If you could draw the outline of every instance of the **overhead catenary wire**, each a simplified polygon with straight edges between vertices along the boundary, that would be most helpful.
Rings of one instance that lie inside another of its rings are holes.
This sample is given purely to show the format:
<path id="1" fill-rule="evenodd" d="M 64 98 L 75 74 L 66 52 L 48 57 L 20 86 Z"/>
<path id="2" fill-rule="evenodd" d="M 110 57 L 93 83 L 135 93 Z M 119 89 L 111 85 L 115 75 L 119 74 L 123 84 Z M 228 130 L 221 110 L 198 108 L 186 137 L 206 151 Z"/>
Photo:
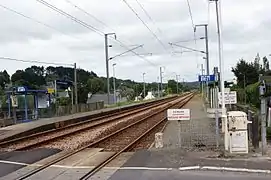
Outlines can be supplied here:
<path id="1" fill-rule="evenodd" d="M 193 18 L 191 6 L 189 0 L 187 0 L 188 9 L 191 22 L 193 34 L 194 39 L 195 49 L 197 49 L 197 45 L 196 34 L 194 30 L 195 26 L 195 24 Z M 197 67 L 199 67 L 198 58 L 198 54 L 196 54 Z"/>
<path id="2" fill-rule="evenodd" d="M 64 35 L 69 36 L 73 38 L 79 39 L 75 37 L 67 34 L 66 33 L 59 30 L 50 25 L 40 21 L 36 19 L 26 15 L 13 9 L 8 7 L 1 4 L 0 3 L 0 7 L 2 7 L 4 9 L 8 10 L 8 11 L 20 16 L 32 21 L 36 23 L 46 27 L 53 30 L 58 32 Z"/>
<path id="3" fill-rule="evenodd" d="M 156 27 L 159 32 L 160 33 L 162 34 L 162 32 L 161 30 L 158 26 L 157 27 L 155 22 L 150 15 L 144 7 L 142 3 L 139 2 L 139 0 L 136 0 L 137 3 L 143 11 L 148 18 Z"/>
<path id="4" fill-rule="evenodd" d="M 192 14 L 191 6 L 189 0 L 187 0 L 187 3 L 190 17 L 192 25 L 193 30 L 195 26 Z"/>
<path id="5" fill-rule="evenodd" d="M 58 13 L 77 23 L 94 32 L 98 34 L 103 36 L 105 33 L 101 31 L 93 26 L 86 23 L 87 22 L 82 21 L 66 12 L 47 2 L 43 0 L 35 0 L 38 2 L 44 5 Z"/>
<path id="6" fill-rule="evenodd" d="M 164 34 L 160 28 L 159 29 L 159 25 L 158 27 L 153 19 L 144 7 L 142 3 L 141 4 L 139 0 L 136 0 L 137 3 L 148 18 L 153 24 L 157 29 L 160 34 L 164 35 Z M 170 46 L 172 50 L 173 55 L 174 53 L 174 48 L 171 46 Z"/>
<path id="7" fill-rule="evenodd" d="M 1 60 L 15 61 L 19 62 L 32 63 L 44 64 L 49 65 L 64 66 L 74 66 L 74 64 L 60 63 L 47 62 L 43 61 L 33 60 L 27 60 L 14 58 L 6 57 L 0 57 Z"/>
<path id="8" fill-rule="evenodd" d="M 94 15 L 90 13 L 81 7 L 76 4 L 70 0 L 65 0 L 66 2 L 75 8 L 82 12 L 86 15 L 92 18 L 101 24 L 105 27 L 109 29 L 114 32 L 116 32 L 116 30 L 109 26 L 104 22 L 98 18 Z M 121 44 L 119 45 L 124 48 L 126 48 Z M 145 48 L 143 47 L 142 47 L 143 49 Z"/>
<path id="9" fill-rule="evenodd" d="M 148 26 L 138 14 L 133 8 L 126 0 L 122 0 L 127 6 L 136 16 L 142 23 L 149 31 L 161 45 L 167 52 L 167 49 L 163 42 L 159 39 L 159 38 Z"/>
<path id="10" fill-rule="evenodd" d="M 114 29 L 110 27 L 105 23 L 101 20 L 99 19 L 95 16 L 87 11 L 81 7 L 77 5 L 71 1 L 69 0 L 65 0 L 66 2 L 70 4 L 70 5 L 74 7 L 88 16 L 94 19 L 101 24 L 107 28 L 113 31 L 115 31 Z"/>
<path id="11" fill-rule="evenodd" d="M 44 5 L 62 15 L 75 22 L 92 31 L 102 36 L 104 36 L 105 33 L 91 25 L 73 16 L 66 12 L 43 0 L 37 0 L 35 1 L 39 2 Z M 139 57 L 140 58 L 146 61 L 150 64 L 156 66 L 158 66 L 145 58 L 137 54 L 136 52 L 132 51 L 130 51 Z M 129 48 L 123 43 L 120 40 L 116 39 L 113 38 L 109 36 L 109 38 L 116 41 L 122 45 L 124 46 L 124 48 L 128 50 Z"/>

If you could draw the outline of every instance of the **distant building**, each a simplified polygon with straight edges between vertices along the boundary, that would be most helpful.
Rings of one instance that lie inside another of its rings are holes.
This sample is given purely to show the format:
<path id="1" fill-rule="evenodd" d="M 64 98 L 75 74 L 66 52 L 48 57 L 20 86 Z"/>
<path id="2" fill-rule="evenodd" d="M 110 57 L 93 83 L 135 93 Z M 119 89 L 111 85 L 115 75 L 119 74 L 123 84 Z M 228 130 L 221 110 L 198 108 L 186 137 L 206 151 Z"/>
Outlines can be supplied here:
<path id="1" fill-rule="evenodd" d="M 152 92 L 148 92 L 147 96 L 143 99 L 145 100 L 154 99 L 155 98 L 152 94 Z"/>
<path id="2" fill-rule="evenodd" d="M 114 104 L 114 94 L 110 94 L 109 101 L 108 103 L 108 98 L 107 94 L 93 94 L 89 93 L 87 101 L 87 105 L 88 103 L 92 103 L 100 101 L 104 101 L 105 104 Z M 120 97 L 120 94 L 118 93 L 115 95 L 117 96 L 116 99 L 117 102 L 123 102 L 127 101 L 127 98 L 125 97 Z"/>

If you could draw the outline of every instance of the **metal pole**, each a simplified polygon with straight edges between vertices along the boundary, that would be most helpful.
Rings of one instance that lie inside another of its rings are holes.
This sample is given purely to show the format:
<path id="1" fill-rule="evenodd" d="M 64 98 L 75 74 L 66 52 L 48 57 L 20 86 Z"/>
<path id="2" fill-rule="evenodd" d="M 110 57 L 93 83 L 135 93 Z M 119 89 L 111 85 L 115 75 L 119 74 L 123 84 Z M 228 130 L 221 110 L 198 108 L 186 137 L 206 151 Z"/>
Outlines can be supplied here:
<path id="1" fill-rule="evenodd" d="M 183 77 L 183 85 L 182 94 L 184 92 L 185 86 L 185 81 Z"/>
<path id="2" fill-rule="evenodd" d="M 207 24 L 203 25 L 205 26 L 205 37 L 206 51 L 206 65 L 207 75 L 210 75 L 209 70 L 209 54 L 208 39 L 208 25 Z"/>
<path id="3" fill-rule="evenodd" d="M 179 92 L 178 87 L 178 75 L 176 75 L 176 82 L 177 80 L 176 86 L 177 90 L 176 90 L 178 95 Z"/>
<path id="4" fill-rule="evenodd" d="M 75 101 L 76 109 L 77 111 L 78 98 L 78 94 L 77 79 L 77 70 L 76 63 L 74 63 L 74 85 L 75 97 Z"/>
<path id="5" fill-rule="evenodd" d="M 205 36 L 206 52 L 206 69 L 208 77 L 210 75 L 209 70 L 209 54 L 208 39 L 208 26 L 207 24 L 203 25 L 205 26 Z M 209 91 L 208 80 L 207 82 L 206 86 L 207 84 L 206 90 L 208 103 L 209 101 Z"/>
<path id="6" fill-rule="evenodd" d="M 55 96 L 55 112 L 57 112 L 57 103 L 58 105 L 57 100 L 57 80 L 54 80 Z M 52 109 L 52 108 L 51 107 L 51 109 Z"/>
<path id="7" fill-rule="evenodd" d="M 265 90 L 266 88 L 264 80 L 261 80 L 261 78 L 262 74 L 261 73 L 259 79 L 261 82 L 259 83 L 261 83 L 259 87 L 259 91 L 261 102 L 261 133 L 262 152 L 262 155 L 265 155 L 267 151 L 267 147 L 266 134 L 266 110 L 267 112 L 266 105 L 266 98 L 264 97 L 265 93 Z"/>
<path id="8" fill-rule="evenodd" d="M 202 97 L 204 100 L 204 89 L 203 91 L 204 87 L 204 83 L 202 81 L 201 84 Z M 203 63 L 202 65 L 201 63 L 201 75 L 204 75 Z"/>
<path id="9" fill-rule="evenodd" d="M 15 91 L 13 88 L 12 95 L 13 102 L 9 103 L 12 105 L 12 111 L 14 124 L 18 123 L 17 122 L 16 105 L 15 107 L 14 101 L 15 102 L 17 97 L 15 95 Z"/>
<path id="10" fill-rule="evenodd" d="M 115 63 L 111 66 L 113 66 L 113 81 L 114 95 L 114 103 L 116 103 L 116 84 L 115 80 L 116 82 L 115 71 L 115 67 L 116 63 Z"/>
<path id="11" fill-rule="evenodd" d="M 145 89 L 146 91 L 145 86 L 145 73 L 143 73 L 143 100 L 145 97 Z"/>
<path id="12" fill-rule="evenodd" d="M 179 129 L 178 135 L 179 147 L 181 147 L 182 142 L 181 129 L 181 122 L 179 119 L 178 124 L 178 128 L 179 126 L 178 131 Z"/>
<path id="13" fill-rule="evenodd" d="M 163 95 L 163 86 L 162 82 L 163 84 L 162 80 L 163 82 L 162 75 L 162 67 L 160 67 L 160 80 L 161 86 L 160 84 L 161 89 L 160 87 L 161 91 L 161 98 Z"/>
<path id="14" fill-rule="evenodd" d="M 213 88 L 210 88 L 210 108 L 213 108 Z"/>
<path id="15" fill-rule="evenodd" d="M 216 129 L 216 146 L 218 149 L 219 145 L 219 118 L 218 113 L 219 113 L 217 109 L 216 108 L 215 115 Z"/>
<path id="16" fill-rule="evenodd" d="M 54 80 L 54 84 L 55 94 L 55 100 L 57 97 L 57 84 L 56 80 Z"/>
<path id="17" fill-rule="evenodd" d="M 158 97 L 160 97 L 159 84 L 159 75 L 157 78 L 158 81 L 157 82 L 158 95 Z"/>
<path id="18" fill-rule="evenodd" d="M 223 57 L 222 53 L 223 53 L 221 35 L 221 28 L 220 24 L 221 18 L 220 13 L 221 15 L 221 3 L 219 3 L 218 5 L 218 0 L 215 0 L 216 9 L 217 21 L 218 39 L 219 58 L 220 76 L 220 90 L 222 95 L 221 96 L 221 108 L 224 109 L 225 109 L 224 85 L 224 70 Z M 224 110 L 222 110 L 222 121 L 224 124 L 225 131 L 224 136 L 224 142 L 225 150 L 227 151 L 229 147 L 228 146 L 228 134 L 227 117 Z M 219 1 L 221 2 L 221 0 Z"/>
<path id="19" fill-rule="evenodd" d="M 208 25 L 206 24 L 202 24 L 198 25 L 195 25 L 194 30 L 195 33 L 196 31 L 197 26 L 204 26 L 205 30 L 205 39 L 206 51 L 202 53 L 205 53 L 206 54 L 206 58 L 203 59 L 206 59 L 206 75 L 208 76 L 210 75 L 209 70 L 209 54 L 208 39 Z M 206 81 L 206 99 L 209 104 L 210 99 L 210 95 L 208 83 L 210 82 Z"/>
<path id="20" fill-rule="evenodd" d="M 73 107 L 74 104 L 74 94 L 73 96 L 74 91 L 74 87 L 71 87 L 71 92 L 70 90 L 71 96 L 71 100 L 72 102 L 71 103 Z"/>
<path id="21" fill-rule="evenodd" d="M 271 127 L 271 116 L 270 118 L 271 114 L 271 108 L 268 108 L 268 118 L 267 127 Z"/>
<path id="22" fill-rule="evenodd" d="M 246 106 L 246 90 L 245 89 L 246 85 L 245 74 L 244 75 L 244 103 Z"/>
<path id="23" fill-rule="evenodd" d="M 206 50 L 205 52 L 201 51 L 199 51 L 206 54 L 206 71 L 207 75 L 210 75 L 209 70 L 209 53 L 208 38 L 208 24 L 201 24 L 199 25 L 195 25 L 194 30 L 194 32 L 196 32 L 196 28 L 199 26 L 204 26 L 205 30 L 205 40 Z"/>
<path id="24" fill-rule="evenodd" d="M 218 86 L 217 88 L 216 81 L 217 83 L 219 79 L 218 74 L 218 67 L 214 67 L 215 80 L 214 91 L 214 108 L 219 108 L 218 103 L 218 91 L 219 93 L 218 88 Z"/>
<path id="25" fill-rule="evenodd" d="M 218 100 L 217 96 L 218 96 L 217 88 L 215 85 L 214 92 L 214 108 L 218 108 L 217 103 L 218 105 Z"/>
<path id="26" fill-rule="evenodd" d="M 266 138 L 266 99 L 263 97 L 261 97 L 261 134 L 262 150 L 262 155 L 265 155 L 266 153 L 266 147 L 267 143 Z"/>
<path id="27" fill-rule="evenodd" d="M 107 84 L 107 91 L 108 105 L 110 102 L 110 88 L 109 73 L 109 62 L 108 47 L 108 34 L 105 34 L 105 52 L 106 68 Z"/>

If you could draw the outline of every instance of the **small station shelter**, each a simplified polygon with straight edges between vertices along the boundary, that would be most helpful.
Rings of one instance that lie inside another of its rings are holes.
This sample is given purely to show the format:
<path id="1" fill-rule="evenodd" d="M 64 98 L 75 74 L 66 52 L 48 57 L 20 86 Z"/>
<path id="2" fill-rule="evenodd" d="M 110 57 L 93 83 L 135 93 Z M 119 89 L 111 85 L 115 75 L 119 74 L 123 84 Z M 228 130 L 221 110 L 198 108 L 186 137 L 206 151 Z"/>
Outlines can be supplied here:
<path id="1" fill-rule="evenodd" d="M 13 87 L 11 91 L 6 91 L 6 92 L 8 99 L 8 116 L 11 117 L 12 109 L 13 108 L 15 108 L 15 111 L 17 115 L 18 101 L 18 96 L 23 96 L 24 102 L 24 117 L 22 117 L 22 122 L 26 122 L 34 119 L 38 119 L 38 110 L 39 108 L 43 108 L 50 107 L 51 97 L 51 93 L 48 93 L 48 90 L 33 90 L 29 89 L 25 86 L 22 86 L 18 87 Z M 34 109 L 29 109 L 27 100 L 27 96 L 33 96 Z M 34 112 L 30 114 L 29 112 Z M 40 100 L 39 98 L 40 96 Z"/>

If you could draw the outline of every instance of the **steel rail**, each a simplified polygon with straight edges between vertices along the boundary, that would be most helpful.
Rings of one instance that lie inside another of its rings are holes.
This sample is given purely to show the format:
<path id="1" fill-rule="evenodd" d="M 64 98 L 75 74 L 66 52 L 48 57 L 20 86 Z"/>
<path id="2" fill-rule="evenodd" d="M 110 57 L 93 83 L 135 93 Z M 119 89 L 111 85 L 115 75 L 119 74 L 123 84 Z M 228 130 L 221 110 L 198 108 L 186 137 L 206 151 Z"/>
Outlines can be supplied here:
<path id="1" fill-rule="evenodd" d="M 18 178 L 16 179 L 18 180 L 22 180 L 26 179 L 43 170 L 51 166 L 52 165 L 57 163 L 79 152 L 89 147 L 91 147 L 97 144 L 103 140 L 107 138 L 112 136 L 113 135 L 117 133 L 115 132 L 121 132 L 121 131 L 130 127 L 135 124 L 147 119 L 152 116 L 154 114 L 147 116 L 140 120 L 136 122 L 134 122 L 131 126 L 131 124 L 123 128 L 120 129 L 122 130 L 119 130 L 96 141 L 81 147 L 75 150 L 68 152 L 62 156 L 59 157 L 41 166 L 40 166 L 33 170 L 25 174 Z M 183 101 L 187 99 L 185 98 L 190 98 L 194 95 L 192 93 L 187 95 L 182 96 L 180 101 Z M 169 107 L 165 107 L 167 108 L 164 108 L 158 112 L 159 113 L 163 111 Z M 176 105 L 174 104 L 170 104 L 169 102 L 170 106 L 170 107 Z M 157 114 L 158 113 L 156 111 L 155 114 Z"/>
<path id="2" fill-rule="evenodd" d="M 99 123 L 99 122 L 92 124 L 89 125 L 89 126 L 74 130 L 75 131 L 65 133 L 51 138 L 50 139 L 46 139 L 39 141 L 36 142 L 20 148 L 18 148 L 14 151 L 21 151 L 30 149 L 43 144 L 48 143 L 52 141 L 54 141 L 58 139 L 63 138 L 67 136 L 70 136 L 80 132 L 83 131 L 100 126 L 120 119 L 120 118 L 124 118 L 130 116 L 130 115 L 134 115 L 135 113 L 139 113 L 151 108 L 154 108 L 161 105 L 166 103 L 167 101 L 165 102 L 161 102 L 157 104 L 154 104 L 149 107 L 145 107 L 142 109 L 135 109 L 134 111 L 130 111 L 127 113 L 113 118 Z M 89 123 L 91 123 L 90 121 Z"/>
<path id="3" fill-rule="evenodd" d="M 0 148 L 5 148 L 5 147 L 15 143 L 22 143 L 22 141 L 24 141 L 41 136 L 50 134 L 51 133 L 62 131 L 80 126 L 80 125 L 84 125 L 89 123 L 93 123 L 100 120 L 114 116 L 117 116 L 115 117 L 102 123 L 102 124 L 113 121 L 117 119 L 126 117 L 132 114 L 141 112 L 149 108 L 155 107 L 165 103 L 166 100 L 166 102 L 171 100 L 175 98 L 173 97 L 174 98 L 161 99 L 163 100 L 156 102 L 157 101 L 153 101 L 151 104 L 143 106 L 143 108 L 139 107 L 135 107 L 131 109 L 129 109 L 111 114 L 109 114 L 102 116 L 90 119 L 90 120 L 80 122 L 76 123 L 60 128 L 50 130 L 37 133 L 22 137 L 7 141 L 0 142 Z M 88 128 L 92 128 L 96 126 L 91 125 L 90 127 L 86 127 L 78 130 L 78 131 L 74 132 L 75 133 L 82 130 L 84 130 Z M 65 134 L 55 137 L 56 138 L 62 137 L 67 135 L 70 133 L 66 133 L 68 134 Z M 15 150 L 24 150 L 24 148 L 20 148 Z M 124 114 L 119 114 L 119 113 L 123 113 Z"/>
<path id="4" fill-rule="evenodd" d="M 127 145 L 122 149 L 119 151 L 115 153 L 111 156 L 109 157 L 101 163 L 91 170 L 86 174 L 80 178 L 80 180 L 84 180 L 88 179 L 100 170 L 106 165 L 116 158 L 117 157 L 122 153 L 128 150 L 141 139 L 148 134 L 156 127 L 166 120 L 167 120 L 167 117 L 164 117 L 163 119 L 159 121 L 149 129 L 138 137 L 133 141 Z M 178 107 L 181 107 L 185 105 L 193 96 L 193 95 L 189 97 L 183 102 L 180 103 L 182 104 Z"/>

